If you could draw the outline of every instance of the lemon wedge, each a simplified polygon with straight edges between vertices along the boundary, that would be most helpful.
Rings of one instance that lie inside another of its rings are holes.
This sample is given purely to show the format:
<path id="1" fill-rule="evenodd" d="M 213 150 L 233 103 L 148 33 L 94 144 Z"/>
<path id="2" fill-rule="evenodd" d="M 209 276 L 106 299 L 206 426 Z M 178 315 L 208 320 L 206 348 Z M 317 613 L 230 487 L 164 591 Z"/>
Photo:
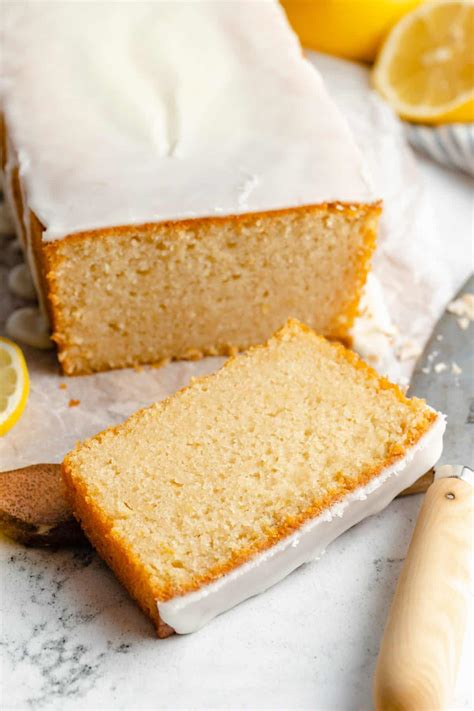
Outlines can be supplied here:
<path id="1" fill-rule="evenodd" d="M 0 337 L 0 436 L 4 435 L 13 427 L 20 417 L 25 407 L 29 391 L 29 378 L 26 363 L 21 349 L 13 342 L 5 338 Z"/>
<path id="2" fill-rule="evenodd" d="M 390 32 L 377 58 L 373 73 L 373 84 L 401 117 L 417 123 L 437 124 L 474 121 L 474 0 L 435 0 L 422 5 L 404 17 Z"/>

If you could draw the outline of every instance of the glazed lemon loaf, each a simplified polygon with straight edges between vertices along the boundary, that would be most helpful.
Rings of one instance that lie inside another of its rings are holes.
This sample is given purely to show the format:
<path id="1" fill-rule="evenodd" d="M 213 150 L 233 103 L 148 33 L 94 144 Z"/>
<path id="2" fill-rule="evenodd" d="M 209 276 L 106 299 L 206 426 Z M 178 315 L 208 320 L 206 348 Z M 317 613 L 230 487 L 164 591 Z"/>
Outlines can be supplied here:
<path id="1" fill-rule="evenodd" d="M 191 385 L 168 399 L 138 412 L 118 427 L 112 428 L 81 444 L 64 460 L 63 475 L 73 509 L 91 542 L 156 625 L 159 636 L 193 631 L 221 612 L 277 582 L 297 566 L 317 556 L 330 541 L 357 521 L 381 508 L 434 464 L 440 453 L 445 421 L 419 398 L 407 399 L 398 387 L 389 383 L 342 345 L 331 343 L 299 323 L 292 320 L 265 344 L 229 360 L 217 374 L 192 381 Z"/>
<path id="2" fill-rule="evenodd" d="M 205 2 L 155 2 L 136 3 L 4 3 L 2 48 L 4 133 L 2 142 L 7 194 L 44 309 L 48 312 L 63 371 L 72 374 L 209 354 L 227 354 L 264 340 L 289 317 L 299 318 L 331 338 L 345 338 L 354 319 L 374 246 L 380 207 L 366 178 L 366 167 L 345 122 L 329 96 L 316 70 L 306 61 L 278 3 L 267 0 L 209 0 Z"/>

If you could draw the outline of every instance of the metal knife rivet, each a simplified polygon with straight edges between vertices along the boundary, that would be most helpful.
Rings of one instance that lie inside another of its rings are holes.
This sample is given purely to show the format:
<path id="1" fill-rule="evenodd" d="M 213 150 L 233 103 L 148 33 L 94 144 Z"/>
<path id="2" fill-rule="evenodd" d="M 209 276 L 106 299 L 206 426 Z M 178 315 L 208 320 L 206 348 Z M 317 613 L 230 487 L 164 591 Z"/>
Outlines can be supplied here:
<path id="1" fill-rule="evenodd" d="M 451 492 L 449 492 L 445 495 L 445 499 L 446 498 L 450 500 L 454 500 L 455 498 L 455 494 Z"/>

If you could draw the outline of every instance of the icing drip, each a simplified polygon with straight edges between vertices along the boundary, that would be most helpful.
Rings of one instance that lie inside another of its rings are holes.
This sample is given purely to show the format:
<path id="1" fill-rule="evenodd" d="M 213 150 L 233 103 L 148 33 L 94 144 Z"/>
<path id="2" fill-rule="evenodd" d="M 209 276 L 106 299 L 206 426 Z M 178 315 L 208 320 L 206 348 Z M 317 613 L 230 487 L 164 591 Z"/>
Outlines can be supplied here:
<path id="1" fill-rule="evenodd" d="M 12 268 L 8 276 L 8 285 L 11 292 L 16 295 L 22 298 L 36 301 L 37 297 L 36 289 L 32 279 L 31 274 L 27 265 L 23 263 L 24 264 L 19 264 Z"/>
<path id="2" fill-rule="evenodd" d="M 381 284 L 373 273 L 369 273 L 367 279 L 359 306 L 359 314 L 351 330 L 352 346 L 355 351 L 381 374 L 387 377 L 394 382 L 402 384 L 402 378 L 400 364 L 396 357 L 396 346 L 399 336 L 398 330 L 392 321 L 385 302 Z"/>
<path id="3" fill-rule="evenodd" d="M 50 331 L 47 319 L 43 315 L 39 309 L 35 307 L 26 307 L 15 310 L 7 320 L 6 325 L 7 334 L 14 340 L 39 349 L 49 349 L 54 346 L 50 338 Z"/>

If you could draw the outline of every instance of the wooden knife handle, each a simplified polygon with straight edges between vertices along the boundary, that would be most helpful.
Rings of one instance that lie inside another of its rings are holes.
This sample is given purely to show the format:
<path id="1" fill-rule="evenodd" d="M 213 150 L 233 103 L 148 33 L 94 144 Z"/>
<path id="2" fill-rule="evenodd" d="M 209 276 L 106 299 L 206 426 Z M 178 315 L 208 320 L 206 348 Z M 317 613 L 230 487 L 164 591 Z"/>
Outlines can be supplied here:
<path id="1" fill-rule="evenodd" d="M 374 703 L 377 711 L 434 711 L 445 709 L 454 686 L 463 640 L 469 600 L 472 560 L 473 490 L 468 482 L 455 478 L 443 478 L 434 482 L 427 491 L 398 583 L 385 629 L 375 673 L 374 686 Z"/>

